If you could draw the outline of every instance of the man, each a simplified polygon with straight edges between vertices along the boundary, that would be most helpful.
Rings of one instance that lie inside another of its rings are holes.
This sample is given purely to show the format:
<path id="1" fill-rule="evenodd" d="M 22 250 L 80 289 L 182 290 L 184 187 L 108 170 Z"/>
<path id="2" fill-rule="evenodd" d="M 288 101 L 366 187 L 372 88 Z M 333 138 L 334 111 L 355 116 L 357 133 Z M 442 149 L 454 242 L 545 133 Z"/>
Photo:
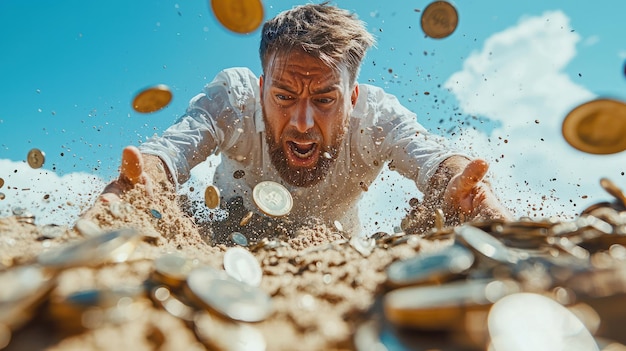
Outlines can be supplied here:
<path id="1" fill-rule="evenodd" d="M 373 86 L 356 83 L 363 56 L 375 40 L 354 14 L 327 4 L 306 4 L 281 13 L 263 26 L 260 48 L 263 75 L 258 78 L 248 69 L 238 68 L 224 70 L 198 95 L 193 98 L 186 113 L 160 137 L 152 138 L 138 148 L 128 146 L 123 153 L 120 177 L 106 188 L 102 197 L 106 201 L 115 201 L 120 194 L 138 184 L 144 184 L 149 196 L 155 191 L 175 191 L 162 186 L 156 189 L 155 184 L 181 184 L 189 178 L 190 170 L 210 155 L 222 153 L 213 183 L 220 189 L 224 201 L 234 203 L 238 200 L 243 208 L 253 211 L 252 188 L 261 181 L 270 180 L 284 184 L 293 196 L 294 206 L 286 221 L 296 221 L 313 216 L 325 223 L 340 222 L 349 234 L 358 232 L 357 202 L 361 195 L 376 178 L 386 162 L 390 162 L 395 170 L 416 182 L 418 189 L 430 195 L 429 188 L 442 187 L 438 194 L 439 202 L 447 214 L 472 218 L 479 216 L 509 218 L 510 214 L 499 202 L 488 185 L 482 181 L 488 169 L 487 163 L 479 159 L 471 160 L 461 153 L 451 151 L 440 137 L 429 134 L 417 121 L 415 115 L 401 105 L 396 98 Z"/>

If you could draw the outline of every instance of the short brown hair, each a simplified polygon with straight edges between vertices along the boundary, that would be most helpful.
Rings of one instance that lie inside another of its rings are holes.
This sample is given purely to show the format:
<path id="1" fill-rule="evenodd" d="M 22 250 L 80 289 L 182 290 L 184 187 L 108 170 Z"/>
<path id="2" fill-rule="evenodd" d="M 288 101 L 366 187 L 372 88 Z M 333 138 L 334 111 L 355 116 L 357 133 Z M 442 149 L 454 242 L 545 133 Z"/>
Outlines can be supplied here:
<path id="1" fill-rule="evenodd" d="M 356 14 L 350 12 L 324 2 L 320 4 L 309 4 L 297 6 L 289 10 L 282 12 L 265 23 L 263 27 L 259 52 L 262 65 L 264 72 L 271 56 L 282 51 L 288 52 L 293 49 L 299 49 L 318 58 L 330 67 L 338 69 L 341 64 L 345 64 L 349 72 L 351 84 L 355 83 L 365 53 L 375 42 L 374 37 L 366 30 L 364 22 L 358 19 Z"/>

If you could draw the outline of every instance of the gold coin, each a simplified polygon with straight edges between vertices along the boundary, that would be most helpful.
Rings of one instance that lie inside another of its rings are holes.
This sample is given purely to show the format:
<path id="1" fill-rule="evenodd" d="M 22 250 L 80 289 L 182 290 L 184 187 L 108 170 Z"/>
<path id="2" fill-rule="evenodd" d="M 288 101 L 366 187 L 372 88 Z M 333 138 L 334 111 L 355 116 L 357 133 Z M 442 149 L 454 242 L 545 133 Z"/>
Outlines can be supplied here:
<path id="1" fill-rule="evenodd" d="M 30 167 L 34 169 L 37 169 L 41 167 L 45 162 L 45 153 L 42 151 L 36 148 L 29 150 L 27 157 L 27 161 Z"/>
<path id="2" fill-rule="evenodd" d="M 150 87 L 143 90 L 138 93 L 133 100 L 132 106 L 135 111 L 142 113 L 150 113 L 155 112 L 167 106 L 172 99 L 172 93 L 168 86 L 162 84 Z"/>
<path id="3" fill-rule="evenodd" d="M 436 1 L 429 4 L 424 10 L 421 17 L 421 26 L 425 34 L 430 37 L 436 39 L 445 38 L 454 32 L 458 23 L 458 14 L 455 7 L 447 1 Z"/>
<path id="4" fill-rule="evenodd" d="M 212 185 L 210 185 L 205 189 L 205 193 L 204 195 L 205 199 L 205 203 L 208 208 L 213 209 L 219 207 L 220 203 L 220 193 L 218 188 Z"/>
<path id="5" fill-rule="evenodd" d="M 568 143 L 575 148 L 581 151 L 593 154 L 610 154 L 620 152 L 626 150 L 626 104 L 622 102 L 610 99 L 597 99 L 585 103 L 573 109 L 566 117 L 563 122 L 562 129 L 563 136 Z"/>
<path id="6" fill-rule="evenodd" d="M 257 29 L 262 23 L 264 15 L 264 10 L 262 2 L 259 0 L 211 0 L 211 6 L 214 14 L 218 21 L 226 28 L 236 33 L 245 34 L 249 33 Z"/>
<path id="7" fill-rule="evenodd" d="M 291 195 L 285 187 L 278 183 L 270 181 L 263 181 L 256 185 L 253 190 L 253 199 L 255 203 L 262 212 L 270 216 L 278 217 L 286 215 L 291 211 L 293 204 L 293 200 Z"/>
<path id="8" fill-rule="evenodd" d="M 0 178 L 0 188 L 2 188 L 4 184 L 4 179 L 2 178 Z"/>

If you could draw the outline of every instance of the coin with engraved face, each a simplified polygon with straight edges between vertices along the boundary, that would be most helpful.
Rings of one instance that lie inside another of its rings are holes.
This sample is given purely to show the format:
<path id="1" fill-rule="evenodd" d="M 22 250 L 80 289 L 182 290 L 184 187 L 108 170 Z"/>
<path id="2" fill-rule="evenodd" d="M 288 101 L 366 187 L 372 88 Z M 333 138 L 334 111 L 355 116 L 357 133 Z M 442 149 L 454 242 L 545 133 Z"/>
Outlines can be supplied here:
<path id="1" fill-rule="evenodd" d="M 226 28 L 236 33 L 243 34 L 249 33 L 257 29 L 262 24 L 264 13 L 263 3 L 259 0 L 211 0 L 211 7 L 214 14 L 218 21 Z"/>
<path id="2" fill-rule="evenodd" d="M 596 154 L 611 154 L 620 152 L 626 150 L 626 103 L 611 99 L 597 99 L 582 104 L 572 110 L 565 118 L 562 125 L 562 133 L 564 138 L 570 145 L 579 150 L 587 153 Z"/>
<path id="3" fill-rule="evenodd" d="M 173 95 L 169 87 L 163 84 L 159 84 L 145 89 L 139 92 L 133 99 L 132 106 L 135 111 L 142 113 L 151 113 L 162 109 L 168 105 L 172 99 Z"/>
<path id="4" fill-rule="evenodd" d="M 421 26 L 425 34 L 430 37 L 436 39 L 444 38 L 452 34 L 456 28 L 458 23 L 458 13 L 453 5 L 446 1 L 434 1 L 427 6 L 424 10 L 421 17 Z"/>
<path id="5" fill-rule="evenodd" d="M 227 250 L 224 255 L 224 261 L 223 263 L 225 271 L 232 277 L 237 280 L 252 286 L 258 287 L 260 285 L 262 278 L 262 271 L 259 263 L 255 256 L 250 253 L 247 249 L 240 247 L 232 247 Z"/>
<path id="6" fill-rule="evenodd" d="M 229 318 L 234 320 L 248 322 L 257 322 L 266 319 L 272 311 L 272 305 L 271 298 L 262 290 L 239 281 L 231 277 L 224 271 L 217 270 L 207 266 L 202 266 L 191 271 L 187 280 L 187 286 L 190 292 L 199 302 Z"/>
<path id="7" fill-rule="evenodd" d="M 45 153 L 37 148 L 32 148 L 28 153 L 27 158 L 27 162 L 31 168 L 36 169 L 41 168 L 45 162 Z"/>
<path id="8" fill-rule="evenodd" d="M 220 204 L 220 193 L 218 188 L 213 185 L 210 185 L 206 187 L 204 197 L 206 206 L 211 209 L 216 209 Z"/>
<path id="9" fill-rule="evenodd" d="M 264 213 L 270 216 L 276 217 L 285 216 L 291 211 L 293 204 L 293 200 L 291 195 L 285 187 L 278 183 L 270 181 L 263 181 L 256 185 L 253 190 L 253 199 L 258 208 Z"/>

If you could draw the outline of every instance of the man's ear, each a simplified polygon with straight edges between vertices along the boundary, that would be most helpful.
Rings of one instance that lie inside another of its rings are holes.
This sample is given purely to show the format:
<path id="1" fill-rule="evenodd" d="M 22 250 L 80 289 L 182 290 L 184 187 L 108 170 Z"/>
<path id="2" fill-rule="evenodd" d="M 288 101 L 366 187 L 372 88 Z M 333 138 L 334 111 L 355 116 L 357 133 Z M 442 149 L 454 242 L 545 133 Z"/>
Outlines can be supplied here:
<path id="1" fill-rule="evenodd" d="M 259 83 L 260 95 L 262 98 L 263 94 L 264 76 L 262 75 L 261 74 L 259 78 Z"/>
<path id="2" fill-rule="evenodd" d="M 355 84 L 355 86 L 352 92 L 351 97 L 351 102 L 353 109 L 355 106 L 358 98 L 359 92 L 359 85 L 357 84 Z"/>

